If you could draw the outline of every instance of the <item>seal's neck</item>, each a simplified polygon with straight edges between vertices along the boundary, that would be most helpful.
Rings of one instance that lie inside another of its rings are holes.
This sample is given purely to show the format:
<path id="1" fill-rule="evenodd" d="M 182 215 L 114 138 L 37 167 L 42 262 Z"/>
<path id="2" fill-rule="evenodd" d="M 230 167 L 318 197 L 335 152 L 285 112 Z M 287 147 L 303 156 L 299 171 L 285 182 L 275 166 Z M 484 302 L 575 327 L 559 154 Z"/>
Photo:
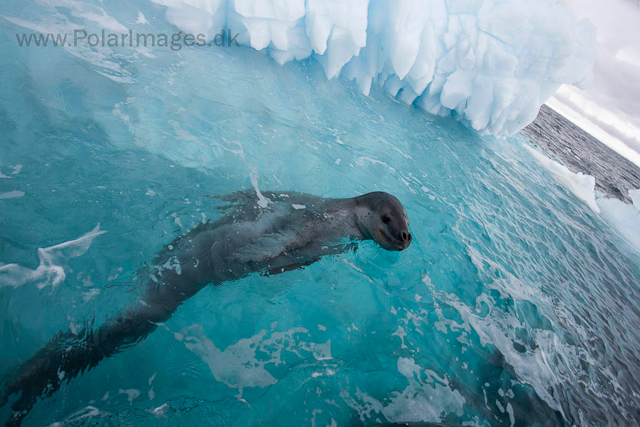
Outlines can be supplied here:
<path id="1" fill-rule="evenodd" d="M 355 198 L 350 198 L 346 199 L 333 199 L 328 201 L 322 212 L 331 218 L 330 222 L 337 225 L 341 235 L 359 240 L 368 240 L 373 239 L 373 235 L 366 225 L 369 218 L 372 214 L 368 207 L 358 204 Z"/>

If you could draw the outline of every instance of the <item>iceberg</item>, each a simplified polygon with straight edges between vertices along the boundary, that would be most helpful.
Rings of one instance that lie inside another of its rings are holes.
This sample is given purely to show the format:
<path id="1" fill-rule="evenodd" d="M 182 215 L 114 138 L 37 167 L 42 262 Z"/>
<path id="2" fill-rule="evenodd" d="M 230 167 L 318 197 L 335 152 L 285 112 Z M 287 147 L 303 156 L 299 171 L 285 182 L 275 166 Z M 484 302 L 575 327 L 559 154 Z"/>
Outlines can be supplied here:
<path id="1" fill-rule="evenodd" d="M 594 177 L 580 172 L 574 173 L 565 166 L 549 158 L 528 145 L 523 145 L 543 168 L 549 172 L 559 184 L 574 195 L 596 213 L 601 213 L 601 210 L 596 200 L 595 188 L 596 182 Z"/>
<path id="2" fill-rule="evenodd" d="M 596 194 L 595 186 L 596 182 L 594 177 L 580 172 L 574 173 L 565 166 L 555 161 L 528 145 L 523 145 L 545 170 L 563 187 L 583 202 L 593 211 L 598 214 L 611 226 L 619 232 L 621 236 L 637 250 L 640 251 L 640 189 L 629 190 L 628 194 L 633 203 L 629 204 L 617 199 L 606 197 L 600 194 Z"/>
<path id="3" fill-rule="evenodd" d="M 361 92 L 368 95 L 373 83 L 380 86 L 392 97 L 435 114 L 454 117 L 481 133 L 505 136 L 515 133 L 533 121 L 542 105 L 563 84 L 585 87 L 592 79 L 596 38 L 595 27 L 587 20 L 577 21 L 571 13 L 552 0 L 202 0 L 152 0 L 166 7 L 166 19 L 181 30 L 193 34 L 203 34 L 210 40 L 221 31 L 231 31 L 239 44 L 266 51 L 278 63 L 311 58 L 321 63 L 328 79 L 339 76 L 354 81 Z"/>
<path id="4" fill-rule="evenodd" d="M 602 210 L 602 214 L 610 224 L 614 226 L 626 240 L 630 243 L 640 252 L 640 189 L 628 191 L 629 196 L 632 200 L 634 204 L 628 204 L 616 199 L 602 198 L 597 201 Z"/>

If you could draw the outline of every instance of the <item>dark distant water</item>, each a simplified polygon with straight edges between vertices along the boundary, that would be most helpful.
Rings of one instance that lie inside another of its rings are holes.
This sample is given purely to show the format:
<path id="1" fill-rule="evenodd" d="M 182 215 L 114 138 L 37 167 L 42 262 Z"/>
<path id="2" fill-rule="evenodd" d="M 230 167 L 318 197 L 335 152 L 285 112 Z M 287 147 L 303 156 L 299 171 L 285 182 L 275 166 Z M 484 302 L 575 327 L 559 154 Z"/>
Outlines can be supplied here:
<path id="1" fill-rule="evenodd" d="M 556 160 L 563 164 L 573 172 L 581 172 L 594 176 L 596 183 L 596 189 L 608 195 L 629 203 L 628 191 L 640 188 L 640 168 L 547 106 L 543 105 L 539 115 L 533 123 L 524 129 L 522 133 L 549 155 Z"/>

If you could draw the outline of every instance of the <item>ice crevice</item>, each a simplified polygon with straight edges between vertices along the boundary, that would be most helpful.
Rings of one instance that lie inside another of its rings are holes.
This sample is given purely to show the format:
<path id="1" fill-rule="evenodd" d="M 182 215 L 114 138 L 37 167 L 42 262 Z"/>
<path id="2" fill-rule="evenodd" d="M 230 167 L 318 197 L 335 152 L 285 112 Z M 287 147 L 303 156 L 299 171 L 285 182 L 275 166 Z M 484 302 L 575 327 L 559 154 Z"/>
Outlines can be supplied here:
<path id="1" fill-rule="evenodd" d="M 222 29 L 231 30 L 239 44 L 266 51 L 279 64 L 311 57 L 320 63 L 329 79 L 341 76 L 354 82 L 362 93 L 368 94 L 375 83 L 396 99 L 438 115 L 455 117 L 481 133 L 510 136 L 532 122 L 542 105 L 563 83 L 583 87 L 591 82 L 595 53 L 595 28 L 588 20 L 577 21 L 571 13 L 552 0 L 230 0 L 151 0 L 166 7 L 166 19 L 185 33 L 203 34 L 211 41 Z"/>

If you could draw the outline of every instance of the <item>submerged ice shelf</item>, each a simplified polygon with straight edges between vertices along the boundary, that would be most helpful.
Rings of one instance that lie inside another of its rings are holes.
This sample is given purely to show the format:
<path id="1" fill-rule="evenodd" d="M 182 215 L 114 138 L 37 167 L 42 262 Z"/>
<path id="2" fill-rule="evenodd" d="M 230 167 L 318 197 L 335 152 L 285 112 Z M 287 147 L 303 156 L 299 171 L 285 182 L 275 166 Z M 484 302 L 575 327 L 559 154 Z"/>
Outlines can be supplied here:
<path id="1" fill-rule="evenodd" d="M 258 50 L 267 49 L 271 57 L 280 63 L 312 57 L 322 64 L 328 79 L 339 75 L 354 80 L 361 91 L 367 95 L 373 83 L 383 87 L 391 96 L 435 114 L 457 117 L 479 132 L 510 136 L 532 122 L 542 105 L 562 84 L 583 85 L 590 81 L 595 55 L 595 28 L 586 19 L 577 23 L 572 14 L 551 0 L 514 0 L 509 2 L 490 0 L 410 0 L 400 1 L 380 0 L 332 1 L 322 0 L 152 0 L 167 7 L 166 19 L 185 32 L 205 34 L 210 41 L 221 28 L 231 29 L 239 43 Z"/>

